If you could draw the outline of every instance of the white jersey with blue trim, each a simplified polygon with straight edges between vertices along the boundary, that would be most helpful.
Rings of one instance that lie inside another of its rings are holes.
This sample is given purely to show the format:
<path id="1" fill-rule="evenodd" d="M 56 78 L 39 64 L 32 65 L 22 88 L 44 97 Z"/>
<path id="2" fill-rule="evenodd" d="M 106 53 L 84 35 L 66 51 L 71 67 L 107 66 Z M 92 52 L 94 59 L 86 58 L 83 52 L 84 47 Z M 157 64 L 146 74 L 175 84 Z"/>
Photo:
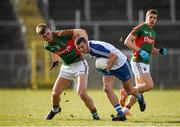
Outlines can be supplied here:
<path id="1" fill-rule="evenodd" d="M 94 58 L 101 58 L 99 57 L 108 58 L 109 56 L 109 55 L 111 52 L 117 55 L 118 57 L 115 64 L 113 66 L 111 70 L 114 70 L 119 68 L 126 63 L 127 59 L 127 57 L 118 49 L 111 44 L 106 42 L 94 40 L 90 40 L 89 39 L 88 44 L 90 50 L 89 54 Z"/>

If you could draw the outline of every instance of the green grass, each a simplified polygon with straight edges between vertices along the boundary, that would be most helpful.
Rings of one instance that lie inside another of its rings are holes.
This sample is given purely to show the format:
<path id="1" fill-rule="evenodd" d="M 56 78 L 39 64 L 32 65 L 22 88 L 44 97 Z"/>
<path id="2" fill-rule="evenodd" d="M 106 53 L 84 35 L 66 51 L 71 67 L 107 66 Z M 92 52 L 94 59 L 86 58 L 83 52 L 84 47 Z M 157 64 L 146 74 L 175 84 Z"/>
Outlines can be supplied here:
<path id="1" fill-rule="evenodd" d="M 113 108 L 106 97 L 105 93 L 101 90 L 88 90 L 89 95 L 93 98 L 98 110 L 102 120 L 98 121 L 93 121 L 90 114 L 88 110 L 78 96 L 77 96 L 75 91 L 71 90 L 65 90 L 66 95 L 62 94 L 61 108 L 62 106 L 62 112 L 58 115 L 51 121 L 45 121 L 44 117 L 51 108 L 50 98 L 51 90 L 40 90 L 34 91 L 27 89 L 14 90 L 0 89 L 0 126 L 35 126 L 33 125 L 42 126 L 180 126 L 180 91 L 176 90 L 172 90 L 160 91 L 155 90 L 148 92 L 144 94 L 147 104 L 147 108 L 145 112 L 140 112 L 139 108 L 137 103 L 131 110 L 132 116 L 128 117 L 128 120 L 124 122 L 118 121 L 120 122 L 112 122 L 110 115 L 115 112 Z M 66 102 L 67 99 L 70 102 Z M 118 91 L 115 92 L 118 94 Z"/>

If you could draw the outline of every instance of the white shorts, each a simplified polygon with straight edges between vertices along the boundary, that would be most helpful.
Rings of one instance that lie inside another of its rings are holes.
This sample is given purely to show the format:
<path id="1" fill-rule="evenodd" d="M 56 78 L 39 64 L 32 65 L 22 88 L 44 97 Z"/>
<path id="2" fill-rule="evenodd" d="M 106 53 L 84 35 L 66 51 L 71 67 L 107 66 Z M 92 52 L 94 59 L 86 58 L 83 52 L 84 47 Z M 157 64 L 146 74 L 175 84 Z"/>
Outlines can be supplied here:
<path id="1" fill-rule="evenodd" d="M 61 64 L 63 65 L 61 66 L 59 76 L 65 78 L 65 79 L 74 80 L 76 79 L 78 75 L 83 74 L 88 75 L 89 71 L 89 67 L 87 62 L 85 61 L 87 60 L 81 60 L 81 61 L 68 65 Z"/>
<path id="2" fill-rule="evenodd" d="M 132 70 L 135 75 L 140 75 L 145 73 L 149 73 L 150 71 L 150 65 L 149 64 L 145 64 L 140 62 L 135 62 L 131 60 L 130 62 Z"/>

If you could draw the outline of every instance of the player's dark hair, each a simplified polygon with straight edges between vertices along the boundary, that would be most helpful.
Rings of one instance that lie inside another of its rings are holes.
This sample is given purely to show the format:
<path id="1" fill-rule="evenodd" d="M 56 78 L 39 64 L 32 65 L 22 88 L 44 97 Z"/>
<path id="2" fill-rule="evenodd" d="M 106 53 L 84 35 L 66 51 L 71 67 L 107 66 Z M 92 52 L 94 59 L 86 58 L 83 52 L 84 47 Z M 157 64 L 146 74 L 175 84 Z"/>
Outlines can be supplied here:
<path id="1" fill-rule="evenodd" d="M 155 9 L 149 9 L 148 11 L 147 9 L 146 16 L 146 17 L 151 14 L 155 14 L 158 15 L 158 11 Z"/>
<path id="2" fill-rule="evenodd" d="M 78 45 L 82 42 L 86 43 L 87 42 L 85 38 L 83 37 L 77 37 L 75 40 L 75 44 Z"/>
<path id="3" fill-rule="evenodd" d="M 45 33 L 47 29 L 48 28 L 46 24 L 42 23 L 38 25 L 37 24 L 36 30 L 37 34 L 41 35 Z"/>

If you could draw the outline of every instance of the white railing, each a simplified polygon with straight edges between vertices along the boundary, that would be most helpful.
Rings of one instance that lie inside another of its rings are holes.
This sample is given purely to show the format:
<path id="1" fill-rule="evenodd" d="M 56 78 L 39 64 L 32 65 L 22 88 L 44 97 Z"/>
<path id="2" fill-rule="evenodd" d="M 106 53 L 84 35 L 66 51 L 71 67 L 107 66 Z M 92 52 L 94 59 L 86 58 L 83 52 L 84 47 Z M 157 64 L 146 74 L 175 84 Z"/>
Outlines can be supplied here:
<path id="1" fill-rule="evenodd" d="M 14 87 L 19 86 L 23 87 L 29 85 L 30 85 L 31 71 L 30 52 L 28 52 L 20 50 L 2 50 L 4 51 L 0 51 L 0 60 L 1 58 L 0 65 L 0 87 L 5 87 L 9 86 Z"/>

